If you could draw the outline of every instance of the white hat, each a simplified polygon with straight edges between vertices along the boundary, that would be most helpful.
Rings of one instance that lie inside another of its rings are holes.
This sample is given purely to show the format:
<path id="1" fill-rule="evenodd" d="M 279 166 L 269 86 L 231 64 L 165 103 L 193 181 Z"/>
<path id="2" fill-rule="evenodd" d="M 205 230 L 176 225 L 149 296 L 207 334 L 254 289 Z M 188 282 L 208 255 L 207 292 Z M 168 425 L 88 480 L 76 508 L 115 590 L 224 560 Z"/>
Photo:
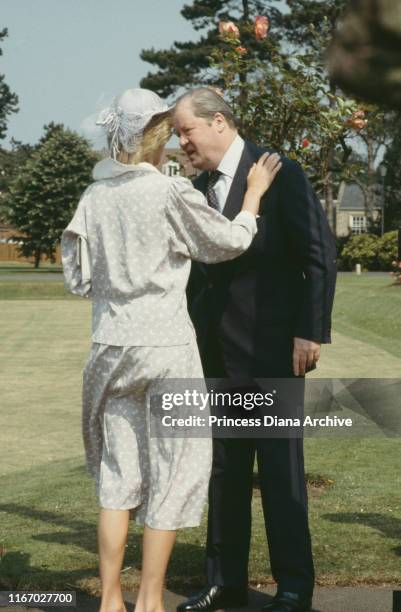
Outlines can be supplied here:
<path id="1" fill-rule="evenodd" d="M 135 152 L 142 138 L 145 127 L 153 117 L 169 112 L 170 108 L 157 94 L 147 89 L 133 88 L 125 91 L 121 94 L 115 97 L 113 101 L 109 107 L 100 112 L 95 125 L 101 125 L 107 133 L 109 141 L 109 147 L 113 158 L 116 158 L 121 146 L 129 153 Z"/>

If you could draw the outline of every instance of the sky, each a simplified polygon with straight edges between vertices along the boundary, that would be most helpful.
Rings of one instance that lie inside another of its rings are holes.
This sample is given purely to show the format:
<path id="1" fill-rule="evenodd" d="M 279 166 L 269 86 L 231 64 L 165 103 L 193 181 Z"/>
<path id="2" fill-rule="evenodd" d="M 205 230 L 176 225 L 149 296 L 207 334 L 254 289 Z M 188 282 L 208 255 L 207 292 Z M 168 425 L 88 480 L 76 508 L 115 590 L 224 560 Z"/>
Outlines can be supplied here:
<path id="1" fill-rule="evenodd" d="M 68 127 L 81 133 L 88 120 L 112 99 L 113 95 L 131 87 L 138 87 L 140 79 L 153 67 L 139 59 L 140 51 L 145 48 L 168 49 L 175 40 L 194 40 L 199 36 L 180 14 L 180 10 L 188 0 L 99 0 L 0 0 L 1 18 L 0 28 L 7 27 L 10 35 L 2 43 L 3 55 L 0 59 L 0 73 L 5 74 L 5 81 L 19 97 L 19 112 L 9 117 L 6 147 L 11 137 L 29 143 L 36 143 L 43 132 L 43 126 L 51 121 L 63 123 Z"/>

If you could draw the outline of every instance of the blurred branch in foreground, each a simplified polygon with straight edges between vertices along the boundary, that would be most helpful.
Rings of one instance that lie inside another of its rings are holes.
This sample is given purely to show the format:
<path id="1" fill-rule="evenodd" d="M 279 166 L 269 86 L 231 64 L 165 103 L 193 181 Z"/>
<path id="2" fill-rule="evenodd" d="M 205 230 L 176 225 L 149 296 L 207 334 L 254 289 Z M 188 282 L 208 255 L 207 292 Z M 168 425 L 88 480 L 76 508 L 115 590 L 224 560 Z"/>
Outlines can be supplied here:
<path id="1" fill-rule="evenodd" d="M 329 70 L 332 81 L 345 90 L 372 102 L 383 104 L 401 111 L 401 0 L 351 0 L 349 7 L 334 36 L 329 55 Z"/>

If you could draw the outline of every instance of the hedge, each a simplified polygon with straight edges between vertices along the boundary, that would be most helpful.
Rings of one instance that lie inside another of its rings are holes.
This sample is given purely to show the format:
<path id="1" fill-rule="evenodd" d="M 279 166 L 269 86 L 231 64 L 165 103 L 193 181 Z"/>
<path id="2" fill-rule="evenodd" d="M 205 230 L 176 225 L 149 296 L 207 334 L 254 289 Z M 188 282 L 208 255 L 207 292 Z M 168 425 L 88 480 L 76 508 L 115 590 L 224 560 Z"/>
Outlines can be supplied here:
<path id="1" fill-rule="evenodd" d="M 338 270 L 354 270 L 357 263 L 361 264 L 362 269 L 370 271 L 391 271 L 393 268 L 393 262 L 397 259 L 398 241 L 398 231 L 386 232 L 382 237 L 367 233 L 358 235 L 352 235 L 346 238 L 341 238 L 337 240 L 338 256 Z"/>

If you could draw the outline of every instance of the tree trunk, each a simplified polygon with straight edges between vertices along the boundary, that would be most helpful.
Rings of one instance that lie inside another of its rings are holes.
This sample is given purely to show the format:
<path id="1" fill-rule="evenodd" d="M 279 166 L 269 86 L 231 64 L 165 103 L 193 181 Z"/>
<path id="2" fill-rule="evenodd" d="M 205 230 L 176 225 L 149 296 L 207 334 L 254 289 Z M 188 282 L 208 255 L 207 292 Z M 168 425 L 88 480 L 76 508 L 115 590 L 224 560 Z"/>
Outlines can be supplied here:
<path id="1" fill-rule="evenodd" d="M 40 264 L 41 257 L 41 253 L 40 251 L 36 251 L 34 255 L 34 266 L 35 268 L 39 268 Z"/>
<path id="2" fill-rule="evenodd" d="M 365 210 L 369 226 L 374 225 L 374 209 L 376 196 L 375 195 L 375 182 L 374 153 L 373 149 L 374 145 L 372 136 L 369 133 L 367 136 L 367 187 L 365 195 Z"/>
<path id="3" fill-rule="evenodd" d="M 326 179 L 324 185 L 324 191 L 325 209 L 330 227 L 334 235 L 336 236 L 337 225 L 336 218 L 336 211 L 334 205 L 334 177 L 333 173 L 335 162 L 335 154 L 334 145 L 329 141 L 326 151 L 327 151 L 327 161 L 326 166 L 327 170 Z M 330 93 L 335 96 L 336 88 L 333 84 L 330 84 Z M 333 99 L 329 97 L 329 106 L 333 107 L 334 103 Z"/>
<path id="4" fill-rule="evenodd" d="M 334 179 L 333 175 L 334 153 L 333 145 L 329 145 L 327 152 L 327 170 L 326 179 L 324 185 L 324 193 L 325 209 L 329 224 L 332 231 L 336 236 L 336 211 L 334 205 Z"/>
<path id="5" fill-rule="evenodd" d="M 336 213 L 334 205 L 334 190 L 332 176 L 331 171 L 329 176 L 325 185 L 324 192 L 325 208 L 330 227 L 334 235 L 336 235 Z"/>
<path id="6" fill-rule="evenodd" d="M 247 106 L 248 99 L 246 87 L 247 79 L 247 72 L 242 72 L 239 76 L 241 87 L 239 95 L 239 101 L 240 115 L 239 119 L 241 129 L 243 126 L 243 121 L 244 111 Z M 249 6 L 249 0 L 242 0 L 243 11 L 242 20 L 244 24 L 249 20 L 250 15 Z"/>

